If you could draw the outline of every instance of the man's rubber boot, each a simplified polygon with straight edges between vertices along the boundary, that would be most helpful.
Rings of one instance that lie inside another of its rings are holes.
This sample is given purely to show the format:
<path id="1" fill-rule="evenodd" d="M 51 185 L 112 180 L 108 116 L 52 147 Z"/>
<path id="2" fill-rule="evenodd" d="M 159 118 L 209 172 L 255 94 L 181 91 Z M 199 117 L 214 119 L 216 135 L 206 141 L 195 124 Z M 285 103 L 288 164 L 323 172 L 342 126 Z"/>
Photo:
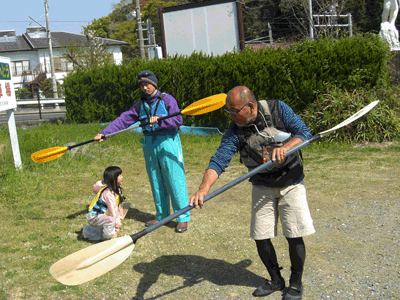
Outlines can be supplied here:
<path id="1" fill-rule="evenodd" d="M 283 300 L 302 300 L 303 288 L 302 286 L 299 287 L 295 285 L 290 285 L 288 288 L 288 289 L 282 299 Z"/>
<path id="2" fill-rule="evenodd" d="M 271 280 L 266 280 L 266 282 L 255 290 L 252 295 L 256 297 L 260 297 L 267 296 L 277 291 L 282 291 L 285 287 L 285 282 L 282 276 L 281 275 L 280 270 L 283 268 L 278 267 L 274 267 L 272 268 L 268 268 L 268 271 L 271 276 Z"/>
<path id="3" fill-rule="evenodd" d="M 302 272 L 295 271 L 292 267 L 291 270 L 291 274 L 289 282 L 290 282 L 289 286 L 285 294 L 282 299 L 283 300 L 301 300 L 302 298 L 303 290 L 302 281 L 301 283 L 302 276 Z"/>

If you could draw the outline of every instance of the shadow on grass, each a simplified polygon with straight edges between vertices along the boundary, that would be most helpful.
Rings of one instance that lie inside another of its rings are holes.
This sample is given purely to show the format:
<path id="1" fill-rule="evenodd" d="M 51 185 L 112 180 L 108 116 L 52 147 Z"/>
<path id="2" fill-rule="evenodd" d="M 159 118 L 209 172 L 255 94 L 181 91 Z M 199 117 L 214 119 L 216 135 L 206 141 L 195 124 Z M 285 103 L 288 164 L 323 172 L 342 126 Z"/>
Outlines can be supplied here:
<path id="1" fill-rule="evenodd" d="M 135 208 L 130 208 L 128 211 L 128 212 L 125 217 L 125 219 L 132 219 L 132 220 L 140 222 L 145 223 L 148 221 L 154 220 L 155 219 L 155 215 L 150 213 L 144 212 L 141 211 Z M 172 228 L 175 228 L 177 224 L 177 222 L 176 221 L 172 221 L 164 225 L 165 226 Z"/>
<path id="2" fill-rule="evenodd" d="M 126 213 L 125 219 L 131 219 L 139 222 L 146 223 L 147 221 L 154 220 L 155 216 L 154 214 L 143 212 L 135 208 L 129 208 L 127 215 Z M 86 215 L 88 211 L 89 205 L 87 205 L 85 209 L 69 215 L 65 218 L 69 219 L 73 219 L 78 217 L 82 215 Z M 164 225 L 172 228 L 176 227 L 177 223 L 178 222 L 172 221 L 166 225 Z"/>
<path id="3" fill-rule="evenodd" d="M 129 208 L 129 209 L 125 217 L 125 219 L 131 219 L 139 222 L 146 223 L 147 221 L 154 220 L 155 216 L 154 214 L 143 212 L 135 208 Z M 83 238 L 82 232 L 83 228 L 75 232 L 77 235 L 77 240 L 83 240 L 93 244 L 96 243 L 103 241 L 104 240 L 96 241 L 90 241 L 86 239 Z M 86 215 L 87 214 L 89 205 L 87 205 L 86 209 L 83 210 L 72 214 L 65 218 L 72 219 L 84 214 Z M 171 228 L 175 228 L 177 226 L 177 222 L 176 221 L 172 221 L 164 225 Z"/>
<path id="4" fill-rule="evenodd" d="M 219 286 L 232 285 L 240 286 L 257 287 L 265 279 L 245 269 L 251 265 L 252 261 L 247 259 L 234 264 L 229 263 L 225 261 L 217 259 L 209 259 L 200 256 L 186 255 L 174 255 L 170 256 L 163 256 L 156 259 L 150 263 L 140 263 L 133 266 L 134 270 L 143 274 L 137 289 L 136 296 L 131 300 L 145 299 L 144 296 L 151 286 L 156 283 L 161 274 L 165 274 L 171 276 L 182 276 L 185 280 L 183 285 L 162 293 L 150 298 L 145 298 L 147 300 L 160 298 L 168 294 L 172 294 L 176 291 L 202 283 L 204 281 L 208 281 Z"/>
<path id="5" fill-rule="evenodd" d="M 89 205 L 86 205 L 86 208 L 80 211 L 73 214 L 67 216 L 66 218 L 69 219 L 73 219 L 81 215 L 85 215 L 84 214 L 86 215 L 88 211 Z"/>

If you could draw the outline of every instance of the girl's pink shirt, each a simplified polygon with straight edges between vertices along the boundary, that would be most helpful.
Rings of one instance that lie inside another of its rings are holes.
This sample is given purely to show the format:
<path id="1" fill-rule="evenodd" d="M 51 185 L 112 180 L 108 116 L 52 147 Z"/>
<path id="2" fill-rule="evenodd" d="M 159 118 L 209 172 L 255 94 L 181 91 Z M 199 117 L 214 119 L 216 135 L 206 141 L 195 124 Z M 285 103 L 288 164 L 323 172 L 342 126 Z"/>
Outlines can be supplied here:
<path id="1" fill-rule="evenodd" d="M 116 228 L 120 228 L 122 226 L 122 222 L 121 222 L 123 214 L 122 208 L 121 204 L 118 208 L 117 203 L 117 196 L 114 192 L 107 188 L 101 195 L 101 199 L 106 203 L 107 207 L 107 211 L 109 215 L 115 219 L 116 224 Z M 100 189 L 101 190 L 106 185 L 100 180 L 94 184 L 93 187 L 93 191 L 96 195 Z"/>

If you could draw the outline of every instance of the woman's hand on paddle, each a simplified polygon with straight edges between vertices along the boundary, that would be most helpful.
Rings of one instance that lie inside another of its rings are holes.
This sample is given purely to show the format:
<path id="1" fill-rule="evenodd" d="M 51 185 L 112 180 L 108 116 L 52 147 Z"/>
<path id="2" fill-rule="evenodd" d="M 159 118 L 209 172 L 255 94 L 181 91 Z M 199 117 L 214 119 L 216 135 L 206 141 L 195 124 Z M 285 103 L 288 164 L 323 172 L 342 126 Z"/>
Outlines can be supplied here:
<path id="1" fill-rule="evenodd" d="M 102 134 L 101 133 L 97 134 L 94 138 L 95 141 L 99 141 L 100 142 L 104 141 L 104 137 L 106 137 Z"/>
<path id="2" fill-rule="evenodd" d="M 149 123 L 150 121 L 150 126 L 151 128 L 153 124 L 157 124 L 158 122 L 159 117 L 157 116 L 153 116 L 151 117 L 150 117 Z"/>

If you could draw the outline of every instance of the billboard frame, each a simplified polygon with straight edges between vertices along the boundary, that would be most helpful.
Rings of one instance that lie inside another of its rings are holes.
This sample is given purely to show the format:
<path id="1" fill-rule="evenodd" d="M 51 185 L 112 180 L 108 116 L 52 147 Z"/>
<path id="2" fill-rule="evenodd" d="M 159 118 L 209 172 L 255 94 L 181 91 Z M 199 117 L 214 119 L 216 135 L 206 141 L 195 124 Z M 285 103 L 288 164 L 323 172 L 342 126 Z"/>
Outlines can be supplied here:
<path id="1" fill-rule="evenodd" d="M 165 31 L 163 14 L 165 13 L 176 12 L 182 10 L 192 9 L 197 8 L 215 5 L 226 3 L 231 3 L 236 2 L 236 8 L 238 29 L 239 42 L 240 50 L 245 50 L 244 28 L 243 23 L 243 19 L 242 2 L 235 0 L 210 0 L 206 1 L 175 6 L 168 7 L 162 8 L 164 7 L 159 7 L 158 11 L 159 15 L 162 49 L 163 59 L 168 57 Z"/>

